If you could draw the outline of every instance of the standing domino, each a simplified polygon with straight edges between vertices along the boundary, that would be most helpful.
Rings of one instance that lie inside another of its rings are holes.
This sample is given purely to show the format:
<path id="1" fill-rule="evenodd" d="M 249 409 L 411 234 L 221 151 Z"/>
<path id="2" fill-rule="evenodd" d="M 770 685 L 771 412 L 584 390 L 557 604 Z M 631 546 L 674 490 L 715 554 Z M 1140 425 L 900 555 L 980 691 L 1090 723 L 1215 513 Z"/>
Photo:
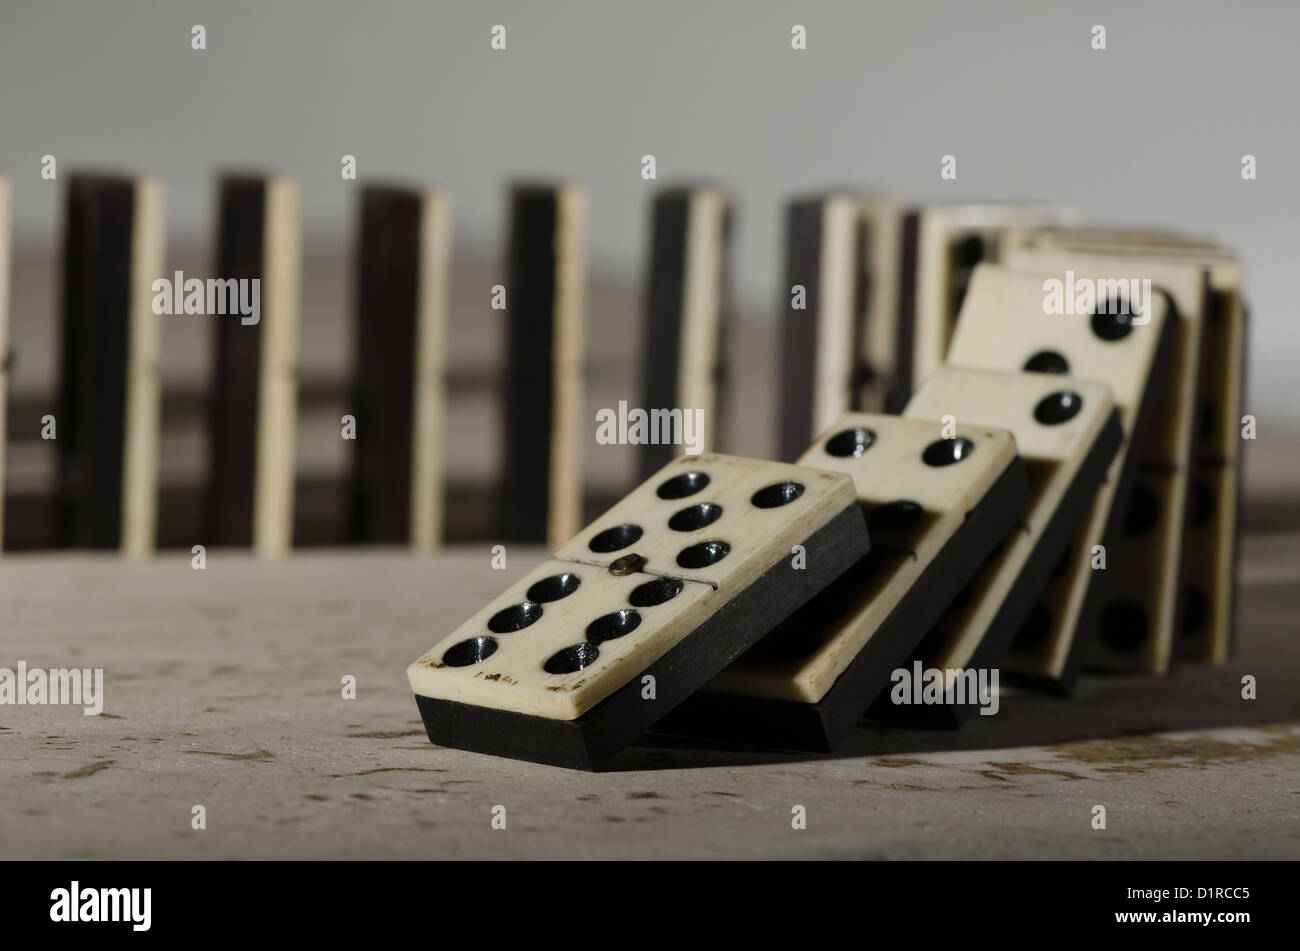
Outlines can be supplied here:
<path id="1" fill-rule="evenodd" d="M 3 547 L 7 404 L 9 378 L 12 361 L 9 338 L 9 301 L 10 257 L 11 185 L 7 176 L 0 174 L 0 553 Z"/>
<path id="2" fill-rule="evenodd" d="M 120 549 L 124 554 L 141 555 L 154 550 L 156 529 L 160 397 L 159 366 L 162 318 L 153 312 L 153 282 L 162 276 L 164 261 L 164 186 L 151 179 L 75 174 L 69 184 L 63 249 L 62 358 L 57 436 L 56 538 L 61 545 Z"/>
<path id="3" fill-rule="evenodd" d="M 872 538 L 872 551 L 822 593 L 657 725 L 661 731 L 748 744 L 817 751 L 830 751 L 846 736 L 942 613 L 1014 524 L 1029 500 L 1029 487 L 1010 432 L 971 424 L 956 425 L 955 438 L 941 438 L 943 423 L 873 414 L 846 414 L 800 458 L 800 464 L 850 474 Z"/>
<path id="4" fill-rule="evenodd" d="M 1121 422 L 1109 389 L 1104 385 L 1028 372 L 1009 373 L 943 366 L 930 376 L 908 403 L 904 417 L 937 420 L 949 415 L 970 423 L 1005 428 L 1013 434 L 1029 479 L 1031 500 L 1023 516 L 922 642 L 911 660 L 945 673 L 946 703 L 922 706 L 889 704 L 885 695 L 877 705 L 883 714 L 895 718 L 956 727 L 977 708 L 968 690 L 962 703 L 952 693 L 957 677 L 996 666 L 1010 647 L 1087 515 L 1093 497 L 1124 437 Z"/>
<path id="5" fill-rule="evenodd" d="M 1001 668 L 1016 680 L 1066 693 L 1072 693 L 1087 636 L 1078 626 L 1086 597 L 1093 588 L 1093 570 L 1101 570 L 1100 547 L 1114 545 L 1137 472 L 1138 453 L 1129 448 L 1144 445 L 1154 427 L 1157 400 L 1171 367 L 1178 326 L 1172 300 L 1162 292 L 1154 292 L 1142 324 L 1135 324 L 1125 314 L 1055 315 L 1045 310 L 1045 281 L 1060 277 L 1049 271 L 1022 272 L 982 264 L 975 269 L 948 356 L 951 365 L 984 369 L 1056 373 L 1109 386 L 1119 412 L 1126 437 L 1092 503 L 1086 523 L 1072 542 L 1065 559 L 1017 637 Z"/>
<path id="6" fill-rule="evenodd" d="M 261 315 L 255 324 L 233 314 L 214 318 L 215 368 L 212 385 L 210 437 L 210 479 L 207 495 L 207 543 L 251 547 L 261 556 L 277 557 L 286 554 L 292 544 L 297 385 L 296 368 L 300 324 L 301 238 L 300 198 L 297 183 L 285 176 L 260 177 L 238 175 L 222 178 L 219 197 L 218 275 L 222 280 L 257 281 Z"/>
<path id="7" fill-rule="evenodd" d="M 726 190 L 709 186 L 673 188 L 659 194 L 653 203 L 652 242 L 643 353 L 643 405 L 647 411 L 679 409 L 683 415 L 702 410 L 701 450 L 713 449 L 722 417 L 719 392 L 724 376 L 724 337 L 727 247 L 731 228 L 731 200 Z M 641 447 L 640 477 L 647 478 L 673 458 L 674 446 L 662 441 Z"/>
<path id="8" fill-rule="evenodd" d="M 497 505 L 497 534 L 502 539 L 559 546 L 581 527 L 581 463 L 586 261 L 586 198 L 578 186 L 521 185 L 512 190 L 507 311 L 509 323 L 505 375 L 502 478 Z"/>
<path id="9" fill-rule="evenodd" d="M 707 454 L 678 458 L 638 488 L 559 552 L 446 637 L 407 669 L 431 741 L 438 744 L 583 769 L 598 768 L 867 552 L 867 533 L 849 477 L 837 473 L 728 456 Z M 807 566 L 796 567 L 791 549 L 801 549 Z"/>
<path id="10" fill-rule="evenodd" d="M 351 410 L 356 423 L 349 494 L 349 537 L 356 541 L 407 544 L 427 553 L 441 544 L 443 519 L 442 439 L 444 406 L 443 355 L 445 347 L 451 230 L 450 201 L 442 191 L 368 185 L 361 194 L 355 336 L 356 360 Z"/>
<path id="11" fill-rule="evenodd" d="M 902 206 L 887 194 L 841 190 L 793 201 L 788 205 L 786 228 L 786 286 L 782 288 L 781 456 L 792 460 L 806 449 L 814 435 L 851 410 L 881 410 L 889 397 L 895 376 L 896 320 L 901 252 Z"/>

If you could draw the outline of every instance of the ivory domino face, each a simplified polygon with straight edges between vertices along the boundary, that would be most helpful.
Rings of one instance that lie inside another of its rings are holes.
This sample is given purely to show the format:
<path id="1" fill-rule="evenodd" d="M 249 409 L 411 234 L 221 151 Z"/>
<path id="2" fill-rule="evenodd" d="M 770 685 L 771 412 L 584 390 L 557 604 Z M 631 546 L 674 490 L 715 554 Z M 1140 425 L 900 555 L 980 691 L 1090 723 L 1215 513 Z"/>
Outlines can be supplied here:
<path id="1" fill-rule="evenodd" d="M 432 741 L 561 765 L 594 768 L 631 741 L 865 553 L 868 539 L 850 479 L 841 473 L 713 454 L 676 459 L 619 503 L 562 550 L 448 636 L 407 669 Z M 807 570 L 796 570 L 791 561 L 796 545 L 806 550 Z M 654 686 L 644 695 L 646 676 Z"/>

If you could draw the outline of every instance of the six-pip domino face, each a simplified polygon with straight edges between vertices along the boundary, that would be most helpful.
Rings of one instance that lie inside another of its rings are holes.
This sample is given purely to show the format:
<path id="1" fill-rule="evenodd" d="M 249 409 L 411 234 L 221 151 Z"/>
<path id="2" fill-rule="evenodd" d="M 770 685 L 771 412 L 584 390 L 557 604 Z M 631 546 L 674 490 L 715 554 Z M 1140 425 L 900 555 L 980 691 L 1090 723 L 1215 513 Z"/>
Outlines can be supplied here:
<path id="1" fill-rule="evenodd" d="M 850 477 L 841 473 L 706 453 L 675 460 L 626 497 L 555 556 L 442 640 L 407 669 L 430 739 L 436 743 L 567 766 L 596 769 L 866 553 L 868 537 Z M 806 568 L 791 552 L 802 551 Z"/>
<path id="2" fill-rule="evenodd" d="M 1122 440 L 1122 429 L 1110 390 L 1106 385 L 1030 372 L 1003 372 L 944 366 L 931 375 L 909 402 L 904 417 L 937 420 L 945 416 L 1008 429 L 1014 436 L 1030 482 L 1031 500 L 1023 515 L 917 648 L 912 659 L 943 673 L 946 697 L 941 704 L 897 706 L 881 702 L 876 708 L 888 717 L 957 726 L 977 708 L 978 698 L 953 689 L 957 678 L 998 665 L 1076 532 L 1087 516 L 1090 502 Z"/>
<path id="3" fill-rule="evenodd" d="M 1084 638 L 1075 636 L 1098 558 L 1096 547 L 1116 537 L 1136 473 L 1137 456 L 1129 447 L 1142 444 L 1151 428 L 1155 399 L 1171 360 L 1177 323 L 1171 298 L 1155 290 L 1140 324 L 1124 313 L 1112 313 L 1108 307 L 1091 314 L 1053 314 L 1046 307 L 1045 281 L 1061 277 L 1051 271 L 1025 271 L 982 265 L 975 270 L 948 356 L 949 364 L 977 368 L 1052 373 L 1105 384 L 1110 388 L 1125 431 L 1125 441 L 1111 463 L 1105 482 L 1092 499 L 1089 516 L 1009 651 L 1002 669 L 1021 681 L 1071 692 L 1078 670 Z"/>
<path id="4" fill-rule="evenodd" d="M 1030 493 L 1012 436 L 1003 430 L 959 422 L 951 438 L 944 438 L 944 423 L 873 414 L 846 414 L 799 459 L 801 465 L 851 474 L 873 540 L 871 553 L 657 726 L 668 732 L 799 749 L 826 750 L 834 747 L 851 729 L 950 600 L 970 578 L 1021 513 Z"/>

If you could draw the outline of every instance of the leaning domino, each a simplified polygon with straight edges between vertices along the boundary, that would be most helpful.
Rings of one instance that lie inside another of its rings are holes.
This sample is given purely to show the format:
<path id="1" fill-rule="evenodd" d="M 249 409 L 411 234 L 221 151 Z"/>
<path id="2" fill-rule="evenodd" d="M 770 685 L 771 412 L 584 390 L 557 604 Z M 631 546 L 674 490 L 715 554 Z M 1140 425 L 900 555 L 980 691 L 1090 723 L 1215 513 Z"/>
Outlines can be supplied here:
<path id="1" fill-rule="evenodd" d="M 1061 276 L 1051 271 L 1019 271 L 982 264 L 975 269 L 947 359 L 951 365 L 986 369 L 1054 373 L 1108 385 L 1119 411 L 1126 438 L 1109 467 L 1105 482 L 1094 497 L 1086 523 L 1071 543 L 1067 561 L 1050 582 L 1003 662 L 1002 670 L 1018 682 L 1069 694 L 1073 689 L 1088 637 L 1078 622 L 1092 587 L 1099 546 L 1110 544 L 1118 535 L 1137 472 L 1138 454 L 1129 448 L 1143 445 L 1153 427 L 1158 395 L 1171 368 L 1177 328 L 1176 312 L 1167 293 L 1155 292 L 1140 325 L 1122 313 L 1055 315 L 1045 309 L 1044 281 Z"/>
<path id="2" fill-rule="evenodd" d="M 910 418 L 941 419 L 948 414 L 965 421 L 1008 429 L 1014 435 L 1031 486 L 1031 501 L 1023 516 L 922 642 L 910 660 L 944 673 L 945 702 L 918 706 L 893 704 L 885 694 L 875 709 L 891 718 L 955 728 L 978 707 L 970 692 L 954 691 L 956 679 L 996 667 L 1025 623 L 1042 623 L 1042 617 L 1030 619 L 1030 613 L 1088 513 L 1094 496 L 1124 435 L 1108 386 L 1032 372 L 1009 373 L 944 366 L 935 372 L 911 399 L 903 415 Z"/>
<path id="3" fill-rule="evenodd" d="M 1029 487 L 1010 432 L 971 424 L 957 424 L 954 438 L 942 438 L 943 423 L 872 414 L 846 414 L 800 458 L 800 464 L 851 474 L 872 538 L 872 551 L 773 633 L 656 726 L 661 731 L 732 742 L 810 751 L 830 751 L 847 735 L 953 599 L 1012 527 L 1029 500 Z"/>
<path id="4" fill-rule="evenodd" d="M 1082 620 L 1090 652 L 1083 661 L 1089 668 L 1166 674 L 1172 659 L 1182 597 L 1183 532 L 1187 519 L 1189 465 L 1193 451 L 1208 297 L 1208 272 L 1194 262 L 1172 262 L 1120 252 L 1039 249 L 1014 251 L 1005 256 L 1007 267 L 1052 271 L 1076 286 L 1089 280 L 1098 288 L 1123 285 L 1141 290 L 1143 283 L 1170 296 L 1179 324 L 1170 373 L 1157 396 L 1159 411 L 1149 438 L 1137 449 L 1139 471 L 1119 534 L 1107 544 L 1107 571 L 1099 577 Z"/>

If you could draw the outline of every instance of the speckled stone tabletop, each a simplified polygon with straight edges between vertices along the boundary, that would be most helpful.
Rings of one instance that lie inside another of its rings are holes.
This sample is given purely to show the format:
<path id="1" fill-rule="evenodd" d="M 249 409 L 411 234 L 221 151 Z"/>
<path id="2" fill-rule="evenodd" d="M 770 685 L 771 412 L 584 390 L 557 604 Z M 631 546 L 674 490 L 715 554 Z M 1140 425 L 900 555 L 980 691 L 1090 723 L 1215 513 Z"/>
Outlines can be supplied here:
<path id="1" fill-rule="evenodd" d="M 391 550 L 311 551 L 269 564 L 237 552 L 209 551 L 206 570 L 193 570 L 186 552 L 134 563 L 108 555 L 9 555 L 0 560 L 0 666 L 104 668 L 104 713 L 90 717 L 74 706 L 0 706 L 0 858 L 306 858 L 637 857 L 1300 858 L 1300 535 L 1263 535 L 1245 540 L 1239 655 L 1224 669 L 1183 665 L 1169 678 L 1087 677 L 1073 701 L 1017 693 L 1004 696 L 997 716 L 976 718 L 959 732 L 859 728 L 841 751 L 825 757 L 706 748 L 652 736 L 620 755 L 609 773 L 589 774 L 438 748 L 426 741 L 403 669 L 438 638 L 542 558 L 540 549 L 511 548 L 507 571 L 491 570 L 489 546 L 460 547 L 426 559 Z M 1258 699 L 1244 701 L 1240 682 L 1247 673 L 1258 678 Z M 1106 806 L 1106 829 L 1092 829 L 1095 805 Z M 791 827 L 795 806 L 805 807 L 806 830 Z M 356 699 L 342 697 L 346 676 L 356 677 Z M 196 805 L 204 806 L 205 829 L 192 828 Z M 504 807 L 505 829 L 492 827 L 496 806 Z"/>

